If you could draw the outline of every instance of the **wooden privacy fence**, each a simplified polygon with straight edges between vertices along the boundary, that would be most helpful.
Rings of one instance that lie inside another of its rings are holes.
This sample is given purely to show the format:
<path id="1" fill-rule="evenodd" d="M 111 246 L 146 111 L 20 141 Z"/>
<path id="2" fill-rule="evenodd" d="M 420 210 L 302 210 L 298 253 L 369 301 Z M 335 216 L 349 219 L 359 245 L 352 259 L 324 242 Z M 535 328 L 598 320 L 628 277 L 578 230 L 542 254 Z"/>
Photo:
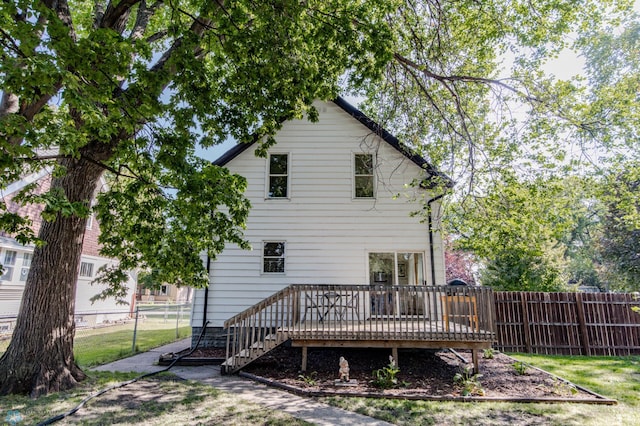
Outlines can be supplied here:
<path id="1" fill-rule="evenodd" d="M 497 349 L 506 352 L 520 352 L 544 354 L 575 355 L 596 355 L 619 356 L 640 354 L 640 313 L 634 312 L 631 307 L 640 306 L 640 298 L 631 294 L 591 293 L 495 292 Z"/>

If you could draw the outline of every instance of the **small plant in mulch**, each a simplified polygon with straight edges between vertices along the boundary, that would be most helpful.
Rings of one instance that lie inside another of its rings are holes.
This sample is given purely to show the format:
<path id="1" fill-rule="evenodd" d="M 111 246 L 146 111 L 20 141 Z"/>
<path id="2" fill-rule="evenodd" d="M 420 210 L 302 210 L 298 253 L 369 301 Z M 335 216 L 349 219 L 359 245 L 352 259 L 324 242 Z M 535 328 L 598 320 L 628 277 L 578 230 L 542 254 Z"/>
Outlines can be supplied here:
<path id="1" fill-rule="evenodd" d="M 389 364 L 381 369 L 374 370 L 372 374 L 374 379 L 371 382 L 375 387 L 383 389 L 389 389 L 394 388 L 400 386 L 406 386 L 409 384 L 406 382 L 399 382 L 397 375 L 400 371 L 395 362 L 392 356 L 389 356 Z"/>
<path id="2" fill-rule="evenodd" d="M 454 383 L 461 389 L 461 396 L 471 396 L 475 395 L 480 396 L 484 396 L 485 392 L 479 379 L 483 376 L 480 374 L 473 374 L 473 367 L 468 365 L 463 367 L 459 373 L 456 373 L 453 379 Z"/>
<path id="3" fill-rule="evenodd" d="M 317 383 L 317 371 L 313 371 L 308 374 L 309 375 L 301 374 L 297 377 L 303 381 L 306 386 L 315 386 Z"/>
<path id="4" fill-rule="evenodd" d="M 553 378 L 552 391 L 554 394 L 562 396 L 570 395 L 574 395 L 578 393 L 578 390 L 575 385 L 566 381 L 562 380 L 558 378 Z"/>
<path id="5" fill-rule="evenodd" d="M 528 371 L 529 366 L 528 364 L 522 361 L 518 361 L 512 364 L 512 365 L 517 375 L 523 375 L 527 374 L 527 369 Z"/>
<path id="6" fill-rule="evenodd" d="M 488 348 L 483 350 L 483 358 L 486 359 L 494 359 L 495 352 L 493 348 Z"/>

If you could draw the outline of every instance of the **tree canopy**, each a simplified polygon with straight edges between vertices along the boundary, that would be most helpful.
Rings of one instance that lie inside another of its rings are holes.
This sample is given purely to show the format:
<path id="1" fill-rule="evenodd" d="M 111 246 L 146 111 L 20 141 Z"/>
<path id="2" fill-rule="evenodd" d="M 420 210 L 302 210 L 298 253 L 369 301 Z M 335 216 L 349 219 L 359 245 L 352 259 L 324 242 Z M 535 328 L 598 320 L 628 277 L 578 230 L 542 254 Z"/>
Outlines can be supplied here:
<path id="1" fill-rule="evenodd" d="M 477 2 L 472 0 L 451 2 L 420 0 L 407 2 L 394 12 L 394 60 L 386 65 L 382 83 L 375 82 L 365 88 L 365 110 L 418 149 L 458 183 L 457 191 L 467 189 L 467 193 L 485 185 L 486 180 L 499 178 L 502 170 L 515 170 L 521 174 L 583 172 L 586 168 L 592 171 L 621 155 L 637 155 L 639 101 L 638 96 L 638 17 L 632 10 L 633 1 L 562 0 Z M 553 74 L 553 65 L 560 55 L 573 57 L 576 62 L 585 61 L 579 74 L 559 77 Z"/>
<path id="2" fill-rule="evenodd" d="M 561 242 L 567 233 L 575 227 L 575 219 L 580 209 L 575 203 L 575 198 L 567 196 L 563 182 L 557 180 L 545 181 L 539 179 L 532 182 L 522 182 L 513 177 L 496 183 L 485 196 L 467 200 L 470 206 L 458 205 L 457 214 L 452 219 L 454 233 L 458 235 L 457 248 L 471 252 L 486 263 L 479 276 L 481 283 L 501 290 L 516 291 L 560 291 L 567 288 L 568 277 L 563 264 L 565 247 Z"/>
<path id="3" fill-rule="evenodd" d="M 2 141 L 2 187 L 16 180 L 27 171 L 52 166 L 56 175 L 65 174 L 60 158 L 92 162 L 108 173 L 108 190 L 100 193 L 96 209 L 101 219 L 104 255 L 121 258 L 122 272 L 139 266 L 164 273 L 164 279 L 201 286 L 206 283 L 197 255 L 205 249 L 213 258 L 227 240 L 242 245 L 241 230 L 248 206 L 242 198 L 243 180 L 194 156 L 195 146 L 208 147 L 232 137 L 240 141 L 273 134 L 285 118 L 314 114 L 310 103 L 317 98 L 329 99 L 337 94 L 339 77 L 348 69 L 357 70 L 357 78 L 371 78 L 389 57 L 389 29 L 380 21 L 393 5 L 389 2 L 324 1 L 320 2 L 277 1 L 253 2 L 175 2 L 133 0 L 117 2 L 69 1 L 56 2 L 24 1 L 3 3 L 1 11 L 3 49 L 1 67 L 3 102 L 0 112 Z M 55 214 L 66 206 L 66 214 L 88 214 L 84 203 L 67 204 L 60 192 L 47 193 L 47 213 Z M 22 218 L 5 212 L 2 223 L 24 241 L 34 241 Z M 28 196 L 29 188 L 23 192 L 25 202 L 41 202 L 45 200 Z M 227 206 L 224 214 L 217 206 Z"/>

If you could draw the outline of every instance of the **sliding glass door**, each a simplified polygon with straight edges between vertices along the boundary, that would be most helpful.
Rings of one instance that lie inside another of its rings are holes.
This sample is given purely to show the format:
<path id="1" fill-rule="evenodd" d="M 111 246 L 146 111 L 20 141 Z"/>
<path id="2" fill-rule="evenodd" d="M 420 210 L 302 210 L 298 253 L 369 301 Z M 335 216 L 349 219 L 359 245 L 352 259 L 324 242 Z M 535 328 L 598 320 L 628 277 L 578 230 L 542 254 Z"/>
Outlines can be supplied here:
<path id="1" fill-rule="evenodd" d="M 368 255 L 369 267 L 369 284 L 378 286 L 405 285 L 412 286 L 424 284 L 424 254 L 419 252 L 373 252 Z M 372 297 L 372 315 L 391 315 L 399 312 L 404 315 L 411 314 L 418 308 L 411 292 L 401 292 L 402 296 L 395 301 L 390 291 L 386 293 L 383 289 Z"/>

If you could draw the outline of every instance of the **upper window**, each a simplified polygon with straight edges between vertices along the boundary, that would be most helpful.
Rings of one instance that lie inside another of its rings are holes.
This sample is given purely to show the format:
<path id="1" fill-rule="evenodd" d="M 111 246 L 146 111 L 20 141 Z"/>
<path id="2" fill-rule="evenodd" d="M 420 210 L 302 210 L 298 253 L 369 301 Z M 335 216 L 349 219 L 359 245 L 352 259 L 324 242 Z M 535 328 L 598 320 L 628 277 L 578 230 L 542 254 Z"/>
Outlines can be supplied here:
<path id="1" fill-rule="evenodd" d="M 94 264 L 92 263 L 85 262 L 81 262 L 79 275 L 83 277 L 92 277 L 93 273 L 93 268 Z"/>
<path id="2" fill-rule="evenodd" d="M 2 263 L 4 271 L 0 277 L 0 281 L 1 280 L 11 281 L 13 276 L 13 271 L 17 255 L 17 252 L 12 250 L 6 250 L 4 256 Z"/>
<path id="3" fill-rule="evenodd" d="M 269 157 L 269 177 L 268 198 L 288 198 L 288 154 L 271 154 Z"/>
<path id="4" fill-rule="evenodd" d="M 263 273 L 285 273 L 285 242 L 264 242 L 263 253 Z"/>
<path id="5" fill-rule="evenodd" d="M 354 192 L 355 198 L 374 198 L 374 184 L 373 161 L 373 155 L 365 153 L 356 153 L 354 156 Z"/>

